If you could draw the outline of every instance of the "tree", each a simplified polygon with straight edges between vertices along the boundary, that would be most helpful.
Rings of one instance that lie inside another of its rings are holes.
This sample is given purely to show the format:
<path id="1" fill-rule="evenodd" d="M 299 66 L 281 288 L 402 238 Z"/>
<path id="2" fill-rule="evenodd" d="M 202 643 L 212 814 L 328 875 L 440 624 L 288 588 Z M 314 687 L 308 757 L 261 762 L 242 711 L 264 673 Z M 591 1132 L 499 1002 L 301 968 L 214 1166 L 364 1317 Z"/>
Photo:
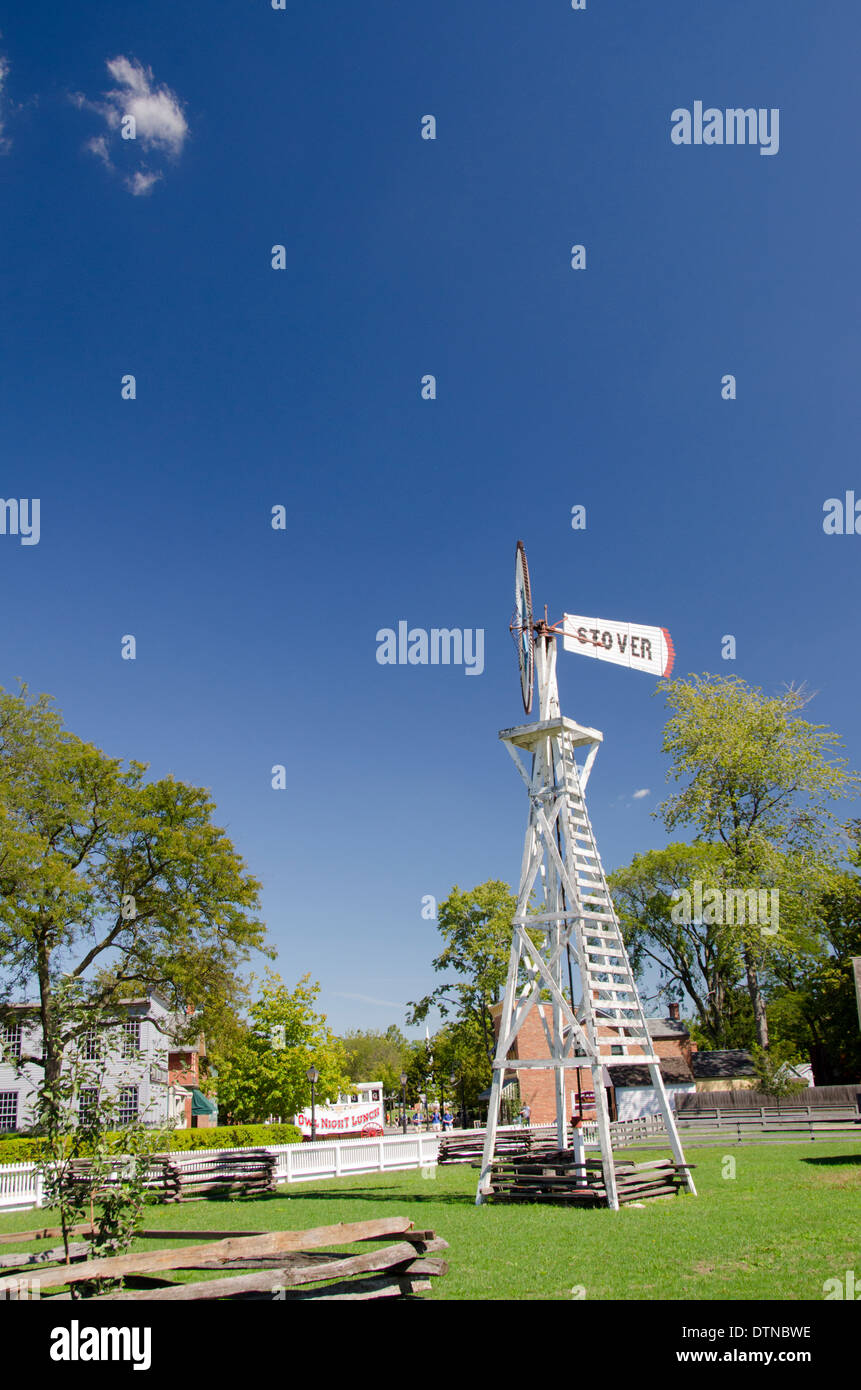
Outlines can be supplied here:
<path id="1" fill-rule="evenodd" d="M 463 893 L 456 885 L 438 908 L 438 928 L 445 942 L 444 949 L 432 963 L 435 972 L 454 971 L 459 978 L 442 985 L 419 1001 L 410 1003 L 411 1013 L 407 1021 L 411 1026 L 422 1022 L 435 1005 L 443 1018 L 454 1017 L 460 1021 L 473 1020 L 477 1041 L 490 1064 L 495 1050 L 492 1006 L 501 1000 L 506 980 L 512 935 L 512 921 L 518 902 L 509 886 L 502 881 L 489 881 Z"/>
<path id="2" fill-rule="evenodd" d="M 313 1009 L 321 986 L 310 983 L 310 975 L 303 976 L 292 992 L 275 972 L 267 969 L 259 997 L 251 1004 L 248 1023 L 240 1040 L 229 1056 L 217 1057 L 219 1107 L 227 1112 L 232 1122 L 249 1123 L 265 1121 L 270 1114 L 290 1118 L 310 1102 L 310 1085 L 306 1073 L 313 1063 L 320 1075 L 315 1094 L 320 1102 L 350 1088 L 344 1045 L 330 1032 L 325 1017 Z"/>
<path id="3" fill-rule="evenodd" d="M 736 941 L 722 924 L 695 918 L 676 920 L 682 915 L 674 911 L 674 898 L 681 892 L 691 893 L 695 881 L 710 888 L 722 881 L 726 858 L 722 847 L 699 842 L 694 844 L 674 843 L 662 849 L 635 856 L 631 864 L 617 870 L 608 877 L 633 968 L 639 976 L 649 961 L 657 968 L 661 991 L 669 1001 L 682 1001 L 687 994 L 696 1009 L 699 1040 L 712 1049 L 746 1045 L 750 1009 L 745 1009 L 737 987 L 744 973 Z"/>
<path id="4" fill-rule="evenodd" d="M 780 1101 L 804 1088 L 804 1082 L 790 1074 L 790 1066 L 801 1060 L 793 1048 L 772 1042 L 768 1052 L 757 1045 L 753 1049 L 753 1057 L 757 1078 L 757 1090 Z"/>
<path id="5" fill-rule="evenodd" d="M 386 1032 L 353 1030 L 349 1032 L 341 1039 L 347 1056 L 346 1069 L 351 1082 L 381 1080 L 385 1090 L 390 1093 L 400 1092 L 400 1076 L 409 1057 L 409 1043 L 396 1025 L 390 1025 Z"/>
<path id="6" fill-rule="evenodd" d="M 659 684 L 673 713 L 666 726 L 662 750 L 673 759 L 668 778 L 686 785 L 664 802 L 658 813 L 669 831 L 682 824 L 695 825 L 700 839 L 725 847 L 732 884 L 739 889 L 778 886 L 781 896 L 781 935 L 784 948 L 792 946 L 785 927 L 803 924 L 806 901 L 827 887 L 828 876 L 843 852 L 844 837 L 831 803 L 857 790 L 859 779 L 834 752 L 842 745 L 826 726 L 811 724 L 798 715 L 810 698 L 794 687 L 770 698 L 737 677 L 703 676 Z M 756 928 L 743 927 L 736 931 L 760 1047 L 768 1048 L 766 1003 L 761 980 L 770 953 L 770 939 Z"/>
<path id="7" fill-rule="evenodd" d="M 253 949 L 264 949 L 264 925 L 255 918 L 259 888 L 223 831 L 211 822 L 215 807 L 207 792 L 169 777 L 145 783 L 146 765 L 133 761 L 127 766 L 67 731 L 47 694 L 31 701 L 24 686 L 17 696 L 0 689 L 0 1005 L 36 985 L 43 1053 L 22 1059 L 43 1069 L 50 1092 L 59 1080 L 67 1048 L 96 1021 L 100 1027 L 123 1021 L 122 999 L 153 986 L 178 1010 L 188 1003 L 215 1010 L 242 991 L 238 971 Z M 81 1007 L 66 1017 L 58 987 L 64 977 L 79 983 Z M 189 1018 L 189 1038 L 201 1023 Z"/>
<path id="8" fill-rule="evenodd" d="M 769 1019 L 784 1041 L 811 1057 L 816 1084 L 854 1083 L 861 1074 L 861 1040 L 851 959 L 861 954 L 861 879 L 857 872 L 843 872 L 833 877 L 832 886 L 814 906 L 819 935 L 816 949 L 801 956 L 777 952 L 771 966 L 772 985 L 769 995 Z M 861 868 L 861 822 L 854 822 L 848 827 L 853 846 L 849 859 L 856 868 Z"/>
<path id="9" fill-rule="evenodd" d="M 490 1086 L 492 1079 L 492 1069 L 485 1052 L 478 1022 L 472 1016 L 447 1023 L 432 1039 L 433 1072 L 437 1092 L 444 1095 L 453 1112 L 459 1112 L 463 1104 L 468 1112 L 479 1110 L 479 1094 Z M 454 1087 L 450 1079 L 453 1073 L 455 1077 Z"/>

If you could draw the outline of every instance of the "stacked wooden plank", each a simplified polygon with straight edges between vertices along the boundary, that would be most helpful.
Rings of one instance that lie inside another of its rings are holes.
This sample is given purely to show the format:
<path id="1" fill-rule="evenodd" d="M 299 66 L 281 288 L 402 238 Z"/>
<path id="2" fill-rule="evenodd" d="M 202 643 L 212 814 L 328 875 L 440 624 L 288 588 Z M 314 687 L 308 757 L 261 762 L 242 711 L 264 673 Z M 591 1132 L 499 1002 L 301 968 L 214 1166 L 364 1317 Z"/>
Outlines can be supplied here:
<path id="1" fill-rule="evenodd" d="M 495 1158 L 492 1164 L 491 1197 L 496 1202 L 550 1202 L 589 1206 L 607 1206 L 607 1197 L 601 1160 L 595 1158 L 579 1163 L 573 1150 L 558 1150 L 535 1155 L 515 1155 Z M 684 1186 L 687 1167 L 665 1159 L 648 1162 L 616 1161 L 614 1167 L 620 1204 L 673 1196 Z"/>
<path id="2" fill-rule="evenodd" d="M 100 1191 L 118 1185 L 126 1179 L 132 1159 L 124 1158 L 115 1160 L 109 1173 L 102 1172 L 94 1180 L 93 1163 L 91 1159 L 76 1159 L 71 1161 L 65 1181 L 71 1186 L 82 1188 L 90 1195 L 97 1196 Z M 157 1195 L 163 1195 L 166 1200 L 177 1200 L 180 1192 L 180 1175 L 178 1169 L 169 1156 L 157 1155 L 145 1159 L 147 1169 L 144 1186 L 147 1191 Z"/>
<path id="3" fill-rule="evenodd" d="M 192 1201 L 231 1195 L 256 1195 L 276 1191 L 276 1156 L 263 1149 L 246 1149 L 195 1158 L 193 1167 L 177 1163 L 169 1156 L 157 1156 L 147 1159 L 147 1174 L 144 1185 L 147 1191 L 167 1202 Z M 129 1160 L 118 1160 L 110 1175 L 100 1175 L 94 1186 L 92 1161 L 85 1159 L 72 1161 L 67 1180 L 70 1184 L 83 1187 L 96 1198 L 104 1189 L 123 1181 Z"/>
<path id="4" fill-rule="evenodd" d="M 177 1166 L 178 1189 L 175 1195 L 166 1195 L 165 1200 L 194 1201 L 216 1196 L 235 1195 L 259 1195 L 276 1190 L 276 1156 L 263 1149 L 247 1149 L 220 1154 L 211 1158 L 196 1158 L 193 1169 Z"/>
<path id="5" fill-rule="evenodd" d="M 70 1300 L 73 1286 L 90 1294 L 95 1281 L 123 1279 L 125 1288 L 99 1296 L 97 1301 L 198 1301 L 203 1300 L 348 1301 L 410 1296 L 431 1289 L 430 1279 L 446 1273 L 448 1265 L 435 1255 L 449 1247 L 431 1230 L 417 1230 L 408 1218 L 397 1217 L 334 1225 L 305 1231 L 284 1231 L 239 1235 L 227 1232 L 149 1230 L 140 1232 L 141 1238 L 194 1239 L 194 1245 L 82 1261 L 76 1249 L 77 1263 L 63 1264 L 63 1248 L 47 1251 L 38 1258 L 42 1299 Z M 178 1283 L 169 1276 L 178 1270 L 193 1270 L 209 1274 L 207 1279 Z M 33 1256 L 21 1253 L 16 1264 L 17 1270 L 31 1270 Z M 361 1252 L 329 1248 L 365 1244 Z M 57 1262 L 53 1268 L 45 1267 L 51 1259 Z M 221 1277 L 224 1271 L 243 1271 Z"/>
<path id="6" fill-rule="evenodd" d="M 555 1126 L 543 1128 L 527 1128 L 497 1131 L 494 1153 L 498 1155 L 513 1154 L 526 1154 L 558 1149 Z M 444 1137 L 439 1144 L 438 1164 L 471 1162 L 482 1157 L 484 1141 L 484 1130 L 477 1130 L 473 1134 Z"/>

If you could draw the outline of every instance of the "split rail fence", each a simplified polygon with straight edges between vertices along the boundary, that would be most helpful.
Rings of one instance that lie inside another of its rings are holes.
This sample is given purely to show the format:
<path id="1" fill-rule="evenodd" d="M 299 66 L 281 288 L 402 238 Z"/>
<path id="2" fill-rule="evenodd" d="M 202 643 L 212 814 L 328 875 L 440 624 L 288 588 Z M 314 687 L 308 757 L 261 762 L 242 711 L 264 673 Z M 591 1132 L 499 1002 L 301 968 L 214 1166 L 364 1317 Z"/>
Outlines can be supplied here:
<path id="1" fill-rule="evenodd" d="M 193 1301 L 206 1300 L 353 1301 L 387 1297 L 404 1298 L 431 1289 L 430 1279 L 447 1273 L 447 1262 L 435 1256 L 449 1246 L 432 1230 L 418 1230 L 408 1218 L 396 1217 L 319 1227 L 311 1230 L 254 1233 L 148 1230 L 138 1232 L 141 1239 L 195 1239 L 195 1245 L 104 1257 L 94 1256 L 87 1241 L 71 1243 L 68 1263 L 62 1246 L 0 1254 L 0 1297 L 16 1299 L 70 1300 L 73 1288 L 96 1301 Z M 21 1240 L 56 1239 L 57 1228 L 0 1236 L 0 1249 Z M 179 1282 L 173 1276 L 180 1271 L 199 1271 L 205 1278 Z M 361 1242 L 361 1252 L 336 1248 Z M 87 1226 L 74 1233 L 90 1233 Z"/>
<path id="2" fill-rule="evenodd" d="M 761 1106 L 751 1110 L 718 1107 L 687 1113 L 682 1109 L 676 1117 L 680 1135 L 698 1142 L 713 1139 L 721 1144 L 733 1140 L 738 1143 L 794 1143 L 805 1141 L 861 1140 L 861 1114 L 856 1107 L 844 1106 L 829 1108 L 817 1106 L 793 1106 L 788 1104 L 774 1107 Z"/>

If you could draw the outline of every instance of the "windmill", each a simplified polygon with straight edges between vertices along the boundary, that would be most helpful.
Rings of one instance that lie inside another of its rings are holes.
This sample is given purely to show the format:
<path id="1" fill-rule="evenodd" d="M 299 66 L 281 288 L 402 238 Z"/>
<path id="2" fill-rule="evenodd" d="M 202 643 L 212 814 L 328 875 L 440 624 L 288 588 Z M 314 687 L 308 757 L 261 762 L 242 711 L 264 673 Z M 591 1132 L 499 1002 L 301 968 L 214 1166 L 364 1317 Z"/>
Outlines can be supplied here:
<path id="1" fill-rule="evenodd" d="M 622 1065 L 647 1067 L 677 1165 L 686 1163 L 586 807 L 585 791 L 603 734 L 561 715 L 556 678 L 557 639 L 561 634 L 564 649 L 657 675 L 669 676 L 675 657 L 667 629 L 566 614 L 556 625 L 534 620 L 528 567 L 523 543 L 518 541 L 515 565 L 515 613 L 510 627 L 517 646 L 524 712 L 530 715 L 537 682 L 538 720 L 499 732 L 527 789 L 530 806 L 495 1060 L 486 1134 L 476 1200 L 480 1205 L 489 1194 L 503 1077 L 509 1069 L 553 1069 L 558 1146 L 564 1149 L 566 1133 L 566 1076 L 572 1080 L 582 1067 L 591 1069 L 605 1189 L 609 1208 L 619 1207 L 603 1069 Z M 508 1057 L 527 1017 L 538 1010 L 548 1050 L 541 1057 Z M 696 1195 L 689 1168 L 685 1170 L 685 1186 Z M 575 974 L 579 983 L 579 998 L 575 1000 Z"/>

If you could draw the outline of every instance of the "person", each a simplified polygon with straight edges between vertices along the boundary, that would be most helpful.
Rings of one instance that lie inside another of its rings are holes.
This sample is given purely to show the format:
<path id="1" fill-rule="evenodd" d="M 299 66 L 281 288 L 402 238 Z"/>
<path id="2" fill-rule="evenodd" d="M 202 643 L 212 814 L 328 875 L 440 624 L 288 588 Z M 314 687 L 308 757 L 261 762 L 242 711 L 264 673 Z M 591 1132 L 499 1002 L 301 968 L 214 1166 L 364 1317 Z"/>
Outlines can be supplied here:
<path id="1" fill-rule="evenodd" d="M 453 1130 L 453 1117 L 450 1111 L 447 1108 L 443 1117 L 443 1124 L 444 1130 Z"/>
<path id="2" fill-rule="evenodd" d="M 435 1106 L 433 1111 L 432 1120 L 432 1130 L 435 1132 L 439 1132 L 440 1128 L 440 1113 L 438 1107 Z"/>
<path id="3" fill-rule="evenodd" d="M 520 1114 L 521 1124 L 526 1127 L 530 1126 L 531 1118 L 531 1109 L 528 1104 L 524 1104 L 521 1109 Z"/>

